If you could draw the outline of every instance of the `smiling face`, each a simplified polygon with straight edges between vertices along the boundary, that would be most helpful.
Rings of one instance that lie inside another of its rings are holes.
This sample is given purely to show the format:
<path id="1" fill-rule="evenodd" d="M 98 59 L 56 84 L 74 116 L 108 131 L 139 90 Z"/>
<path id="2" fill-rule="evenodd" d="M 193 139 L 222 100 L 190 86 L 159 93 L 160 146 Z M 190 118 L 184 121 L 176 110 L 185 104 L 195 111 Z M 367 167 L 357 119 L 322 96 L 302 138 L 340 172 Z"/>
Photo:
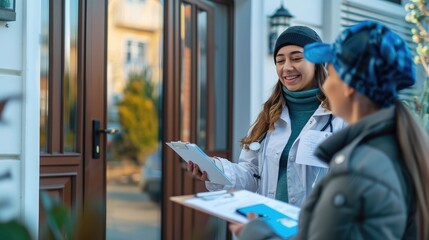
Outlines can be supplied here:
<path id="1" fill-rule="evenodd" d="M 281 48 L 278 52 L 275 59 L 276 63 L 276 68 L 278 76 L 283 85 L 290 91 L 299 91 L 308 90 L 316 86 L 315 75 L 315 65 L 304 58 L 303 53 L 303 48 L 295 45 L 288 45 Z"/>

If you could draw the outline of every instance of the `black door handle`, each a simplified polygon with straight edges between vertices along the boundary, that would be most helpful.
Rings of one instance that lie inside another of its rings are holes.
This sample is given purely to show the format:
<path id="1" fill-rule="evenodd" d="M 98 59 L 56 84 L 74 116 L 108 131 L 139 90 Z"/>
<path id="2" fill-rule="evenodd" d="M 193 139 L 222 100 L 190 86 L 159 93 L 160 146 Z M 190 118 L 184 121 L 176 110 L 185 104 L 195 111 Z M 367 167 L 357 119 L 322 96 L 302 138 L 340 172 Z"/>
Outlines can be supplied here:
<path id="1" fill-rule="evenodd" d="M 92 157 L 95 159 L 99 159 L 100 157 L 100 135 L 103 134 L 115 134 L 119 131 L 116 129 L 100 129 L 100 121 L 98 120 L 93 120 L 92 123 L 93 142 L 92 151 Z"/>
<path id="2" fill-rule="evenodd" d="M 119 131 L 117 129 L 113 129 L 113 128 L 111 129 L 100 129 L 99 128 L 98 133 L 111 134 L 115 134 Z"/>

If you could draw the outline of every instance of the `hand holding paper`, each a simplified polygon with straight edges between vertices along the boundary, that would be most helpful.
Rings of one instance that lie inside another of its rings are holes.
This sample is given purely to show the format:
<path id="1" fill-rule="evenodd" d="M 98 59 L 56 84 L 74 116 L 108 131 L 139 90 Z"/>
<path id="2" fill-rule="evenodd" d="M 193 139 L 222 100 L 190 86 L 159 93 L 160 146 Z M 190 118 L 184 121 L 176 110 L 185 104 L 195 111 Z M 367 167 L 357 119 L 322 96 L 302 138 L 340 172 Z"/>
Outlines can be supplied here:
<path id="1" fill-rule="evenodd" d="M 203 171 L 200 170 L 198 165 L 193 163 L 194 162 L 191 161 L 187 162 L 187 168 L 188 172 L 191 172 L 193 176 L 202 181 L 209 181 L 208 177 L 207 176 L 207 172 Z"/>
<path id="2" fill-rule="evenodd" d="M 208 180 L 211 182 L 224 185 L 228 185 L 232 184 L 228 178 L 211 159 L 211 158 L 204 153 L 196 144 L 183 142 L 171 142 L 165 143 L 170 147 L 184 160 L 187 162 L 192 161 L 197 164 L 200 170 L 206 172 Z"/>

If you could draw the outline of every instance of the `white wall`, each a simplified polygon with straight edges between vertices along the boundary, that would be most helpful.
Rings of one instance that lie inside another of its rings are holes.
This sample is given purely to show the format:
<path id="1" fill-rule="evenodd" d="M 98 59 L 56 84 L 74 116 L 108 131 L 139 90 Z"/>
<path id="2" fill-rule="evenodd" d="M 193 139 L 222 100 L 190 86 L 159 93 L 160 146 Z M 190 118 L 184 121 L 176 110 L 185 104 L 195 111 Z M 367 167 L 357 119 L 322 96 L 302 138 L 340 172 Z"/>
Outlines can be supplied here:
<path id="1" fill-rule="evenodd" d="M 21 151 L 21 140 L 22 134 L 21 130 L 22 116 L 22 100 L 10 100 L 5 106 L 0 124 L 0 175 L 3 179 L 0 183 L 0 197 L 2 202 L 6 202 L 6 206 L 0 209 L 0 221 L 6 221 L 15 218 L 20 217 L 21 211 L 20 199 L 21 193 L 21 159 L 20 155 Z M 0 99 L 4 100 L 5 98 L 13 96 L 22 96 L 22 21 L 19 20 L 22 16 L 22 11 L 16 15 L 18 21 L 7 24 L 2 22 L 0 24 L 0 51 L 3 55 L 0 59 L 0 91 Z M 16 9 L 22 9 L 22 4 L 17 3 Z"/>
<path id="2" fill-rule="evenodd" d="M 250 70 L 253 64 L 252 59 L 255 57 L 250 50 L 252 45 L 251 24 L 254 19 L 252 19 L 252 5 L 257 1 L 253 0 L 235 0 L 235 20 L 234 27 L 235 31 L 234 48 L 234 78 L 233 121 L 233 161 L 237 160 L 240 149 L 239 140 L 246 134 L 250 121 L 252 113 L 251 103 L 252 99 L 251 93 L 252 91 L 252 84 L 257 84 L 258 82 L 252 75 Z"/>
<path id="3" fill-rule="evenodd" d="M 5 196 L 10 203 L 9 207 L 0 210 L 0 220 L 19 219 L 28 227 L 34 238 L 36 239 L 38 228 L 39 184 L 39 94 L 40 25 L 40 0 L 16 0 L 16 21 L 6 23 L 0 21 L 0 51 L 2 56 L 0 62 L 0 100 L 11 96 L 19 96 L 19 99 L 12 100 L 6 105 L 3 116 L 3 121 L 0 122 L 0 175 L 10 171 L 12 177 L 0 183 L 0 198 Z"/>

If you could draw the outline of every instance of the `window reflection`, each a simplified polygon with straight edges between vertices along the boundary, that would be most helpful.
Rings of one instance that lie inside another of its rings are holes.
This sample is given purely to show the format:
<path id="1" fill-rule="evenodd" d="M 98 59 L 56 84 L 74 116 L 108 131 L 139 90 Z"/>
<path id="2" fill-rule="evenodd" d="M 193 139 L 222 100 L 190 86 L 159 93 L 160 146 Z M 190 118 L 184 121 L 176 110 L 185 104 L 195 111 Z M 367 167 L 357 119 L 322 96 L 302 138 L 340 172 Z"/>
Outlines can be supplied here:
<path id="1" fill-rule="evenodd" d="M 78 105 L 77 72 L 78 50 L 78 0 L 65 0 L 64 5 L 65 16 L 64 19 L 64 71 L 63 94 L 63 113 L 64 133 L 63 137 L 64 147 L 64 152 L 75 152 L 77 144 L 77 136 L 76 136 L 78 124 Z"/>
<path id="2" fill-rule="evenodd" d="M 214 38 L 214 82 L 213 80 L 214 88 L 214 92 L 217 97 L 215 99 L 215 112 L 213 117 L 214 133 L 214 150 L 226 150 L 228 147 L 228 116 L 230 106 L 227 104 L 230 102 L 228 93 L 229 91 L 229 83 L 228 79 L 230 78 L 229 73 L 230 69 L 229 54 L 230 51 L 228 41 L 229 35 L 228 35 L 230 26 L 229 23 L 228 10 L 227 6 L 220 4 L 214 4 L 215 11 Z"/>
<path id="3" fill-rule="evenodd" d="M 229 101 L 229 73 L 230 69 L 229 62 L 229 47 L 228 43 L 229 23 L 228 7 L 222 4 L 215 3 L 210 1 L 204 1 L 208 6 L 192 8 L 190 4 L 181 3 L 181 59 L 182 63 L 181 94 L 181 141 L 195 141 L 203 149 L 213 151 L 223 151 L 228 149 L 228 136 L 229 128 L 228 117 L 230 106 L 228 105 Z M 193 9 L 198 10 L 193 17 Z M 194 37 L 197 42 L 193 43 Z M 211 33 L 213 37 L 209 37 Z"/>
<path id="4" fill-rule="evenodd" d="M 147 52 L 147 43 L 142 40 L 134 39 L 132 40 L 127 40 L 126 55 L 125 67 L 128 74 L 139 72 L 143 72 L 148 69 L 149 66 L 147 62 L 148 55 Z"/>
<path id="5" fill-rule="evenodd" d="M 49 95 L 49 89 L 48 85 L 49 81 L 49 13 L 49 0 L 41 0 L 42 7 L 41 8 L 42 11 L 41 15 L 42 19 L 41 24 L 41 57 L 40 68 L 41 66 L 40 75 L 41 73 L 40 80 L 40 153 L 47 153 L 48 139 L 48 131 L 49 127 L 48 116 L 49 109 L 48 105 Z"/>
<path id="6" fill-rule="evenodd" d="M 191 96 L 192 90 L 191 86 L 192 80 L 192 23 L 191 14 L 192 9 L 191 5 L 182 2 L 181 7 L 181 48 L 182 64 L 181 71 L 182 75 L 181 82 L 181 112 L 180 110 L 181 118 L 181 140 L 184 141 L 190 142 L 191 138 L 190 133 L 191 135 Z"/>
<path id="7" fill-rule="evenodd" d="M 198 30 L 197 28 L 198 36 L 198 88 L 199 86 L 197 106 L 198 110 L 197 133 L 197 144 L 203 149 L 205 149 L 207 145 L 207 127 L 208 101 L 208 97 L 207 84 L 208 86 L 207 71 L 208 66 L 207 63 L 207 11 L 199 10 L 197 19 L 198 23 Z"/>

